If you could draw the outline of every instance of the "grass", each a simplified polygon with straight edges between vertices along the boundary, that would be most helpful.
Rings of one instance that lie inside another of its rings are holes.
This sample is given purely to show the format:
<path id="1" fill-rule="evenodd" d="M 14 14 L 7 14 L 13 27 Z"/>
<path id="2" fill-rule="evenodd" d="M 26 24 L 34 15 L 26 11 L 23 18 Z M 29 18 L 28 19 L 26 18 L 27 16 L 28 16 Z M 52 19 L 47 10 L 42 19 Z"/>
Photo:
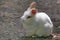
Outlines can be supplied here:
<path id="1" fill-rule="evenodd" d="M 47 38 L 35 37 L 21 37 L 20 40 L 52 40 Z"/>

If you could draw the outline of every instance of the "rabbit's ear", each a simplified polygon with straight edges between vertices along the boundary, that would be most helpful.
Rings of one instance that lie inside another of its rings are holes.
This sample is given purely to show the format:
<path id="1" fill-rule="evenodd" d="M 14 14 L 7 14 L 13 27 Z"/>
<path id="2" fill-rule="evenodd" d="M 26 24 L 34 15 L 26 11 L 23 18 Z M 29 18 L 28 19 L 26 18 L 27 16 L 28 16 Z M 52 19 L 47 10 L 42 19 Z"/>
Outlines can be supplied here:
<path id="1" fill-rule="evenodd" d="M 32 2 L 29 7 L 31 8 L 35 8 L 36 6 L 36 2 Z"/>
<path id="2" fill-rule="evenodd" d="M 31 11 L 34 16 L 37 12 L 38 11 L 34 8 L 32 8 L 32 11 Z"/>

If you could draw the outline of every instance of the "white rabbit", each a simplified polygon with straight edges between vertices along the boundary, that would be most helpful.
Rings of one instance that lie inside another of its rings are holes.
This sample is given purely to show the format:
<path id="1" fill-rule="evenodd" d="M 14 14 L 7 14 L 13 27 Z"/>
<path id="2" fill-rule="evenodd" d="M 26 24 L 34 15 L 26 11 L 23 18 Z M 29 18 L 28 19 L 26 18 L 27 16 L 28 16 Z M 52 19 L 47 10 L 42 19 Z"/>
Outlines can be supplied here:
<path id="1" fill-rule="evenodd" d="M 35 34 L 38 36 L 50 36 L 48 35 L 52 34 L 53 28 L 53 24 L 50 18 L 46 13 L 42 12 L 36 12 L 36 14 L 33 14 L 32 11 L 33 10 L 35 9 L 28 8 L 24 13 L 22 17 L 21 18 L 22 22 L 23 20 L 23 27 L 24 27 L 26 32 L 26 36 L 31 36 Z"/>

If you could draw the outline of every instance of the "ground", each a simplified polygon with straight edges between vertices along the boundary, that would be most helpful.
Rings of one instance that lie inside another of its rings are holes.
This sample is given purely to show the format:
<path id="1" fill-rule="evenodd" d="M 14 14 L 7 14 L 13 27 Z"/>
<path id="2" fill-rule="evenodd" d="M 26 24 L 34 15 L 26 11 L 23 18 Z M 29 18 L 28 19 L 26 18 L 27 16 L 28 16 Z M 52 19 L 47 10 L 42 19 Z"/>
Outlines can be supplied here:
<path id="1" fill-rule="evenodd" d="M 52 1 L 52 0 L 45 0 L 45 1 L 44 0 L 0 0 L 0 40 L 40 40 L 39 38 L 29 38 L 29 39 L 28 38 L 21 38 L 21 36 L 24 36 L 25 32 L 23 31 L 25 29 L 23 27 L 20 20 L 21 15 L 23 15 L 23 12 L 26 10 L 29 5 L 32 1 L 36 1 L 37 2 L 37 7 L 39 9 L 39 11 L 43 11 L 43 12 L 46 12 L 51 18 L 53 22 L 54 25 L 54 31 L 53 32 L 55 34 L 59 36 L 58 34 L 60 34 L 60 9 L 59 8 L 60 8 L 59 6 L 60 6 L 59 4 L 60 4 L 59 2 L 60 2 L 59 0 L 54 0 Z M 56 38 L 55 40 L 60 40 L 60 37 Z M 45 40 L 45 39 L 41 39 L 41 40 Z M 49 40 L 49 39 L 46 39 L 46 40 Z M 51 40 L 51 39 L 50 39 Z"/>

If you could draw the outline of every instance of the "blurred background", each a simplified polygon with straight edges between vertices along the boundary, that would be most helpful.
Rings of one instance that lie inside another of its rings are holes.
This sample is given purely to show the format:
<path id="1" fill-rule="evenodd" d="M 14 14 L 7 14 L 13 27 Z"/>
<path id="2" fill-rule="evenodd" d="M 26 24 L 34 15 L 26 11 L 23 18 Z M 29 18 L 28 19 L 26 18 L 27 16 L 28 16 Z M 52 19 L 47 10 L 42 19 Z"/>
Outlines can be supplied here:
<path id="1" fill-rule="evenodd" d="M 24 30 L 21 24 L 20 18 L 23 14 L 26 9 L 27 9 L 31 2 L 35 1 L 36 3 L 37 1 L 37 7 L 41 13 L 42 10 L 42 12 L 46 12 L 50 17 L 53 22 L 54 26 L 54 28 L 53 33 L 57 35 L 60 35 L 60 0 L 0 0 L 0 40 L 24 40 L 19 37 L 24 36 L 24 31 L 22 30 Z M 57 40 L 58 40 L 58 39 L 57 38 Z"/>

